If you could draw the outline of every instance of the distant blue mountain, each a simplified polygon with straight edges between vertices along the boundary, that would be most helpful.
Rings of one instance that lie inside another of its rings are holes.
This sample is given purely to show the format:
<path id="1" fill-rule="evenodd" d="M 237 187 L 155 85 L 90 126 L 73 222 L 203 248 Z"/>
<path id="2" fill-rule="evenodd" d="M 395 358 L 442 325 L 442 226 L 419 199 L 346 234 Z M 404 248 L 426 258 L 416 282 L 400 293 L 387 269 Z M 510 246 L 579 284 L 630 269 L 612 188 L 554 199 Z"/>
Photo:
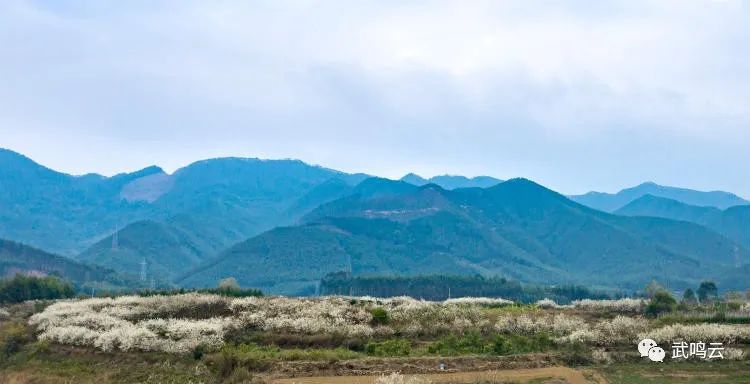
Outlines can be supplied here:
<path id="1" fill-rule="evenodd" d="M 733 206 L 750 204 L 750 202 L 732 193 L 721 191 L 713 191 L 707 192 L 659 185 L 652 182 L 647 182 L 637 186 L 619 191 L 621 192 L 613 194 L 598 192 L 590 192 L 583 195 L 569 196 L 572 200 L 589 207 L 607 212 L 614 212 L 635 200 L 647 195 L 675 200 L 690 205 L 702 207 L 713 207 L 721 209 L 725 209 Z"/>
<path id="2" fill-rule="evenodd" d="M 633 201 L 616 211 L 617 215 L 634 216 L 645 216 L 658 217 L 691 222 L 706 226 L 720 233 L 750 249 L 750 231 L 747 227 L 750 223 L 750 205 L 739 205 L 722 210 L 714 207 L 701 207 L 689 205 L 675 200 L 646 195 Z"/>
<path id="3" fill-rule="evenodd" d="M 0 149 L 0 237 L 11 239 L 68 256 L 75 256 L 110 235 L 117 229 L 125 236 L 132 234 L 166 237 L 162 233 L 185 233 L 198 244 L 201 257 L 206 257 L 236 242 L 276 226 L 292 223 L 295 219 L 324 202 L 340 197 L 339 190 L 320 187 L 326 183 L 343 183 L 348 190 L 368 176 L 360 174 L 350 174 L 307 164 L 297 160 L 268 160 L 237 158 L 222 158 L 199 161 L 178 170 L 171 176 L 155 165 L 136 172 L 106 177 L 95 174 L 75 176 L 51 170 L 16 152 Z M 158 227 L 163 231 L 123 230 L 127 225 L 149 219 L 169 227 Z M 142 240 L 148 244 L 157 244 L 147 238 Z M 104 255 L 99 255 L 96 260 L 109 259 Z M 105 248 L 98 244 L 99 253 Z"/>
<path id="4" fill-rule="evenodd" d="M 445 189 L 451 190 L 461 188 L 472 188 L 476 187 L 481 188 L 488 188 L 497 185 L 503 181 L 489 176 L 479 176 L 471 178 L 468 178 L 464 176 L 450 175 L 435 176 L 429 179 L 425 179 L 420 176 L 413 173 L 410 173 L 401 178 L 402 181 L 418 186 L 420 186 L 432 183 L 440 186 Z"/>
<path id="5" fill-rule="evenodd" d="M 748 262 L 748 205 L 723 210 L 676 206 L 673 202 L 644 203 L 619 213 L 638 217 L 617 216 L 591 209 L 525 179 L 502 181 L 488 177 L 437 176 L 428 180 L 411 174 L 398 181 L 336 171 L 295 160 L 266 160 L 247 158 L 221 158 L 198 161 L 169 174 L 154 166 L 110 177 L 94 174 L 75 176 L 51 170 L 15 152 L 0 149 L 0 236 L 130 275 L 138 273 L 145 258 L 148 276 L 195 285 L 215 285 L 215 279 L 234 275 L 243 285 L 268 287 L 271 292 L 292 293 L 307 292 L 324 274 L 352 268 L 360 274 L 414 274 L 435 273 L 500 275 L 524 281 L 592 284 L 633 288 L 655 277 L 676 286 L 714 277 L 733 285 L 729 276 L 741 276 L 735 264 Z M 614 195 L 593 196 L 616 201 L 605 208 L 627 204 L 653 190 L 705 205 L 718 204 L 724 206 L 745 201 L 733 195 L 720 192 L 705 193 L 646 184 Z M 15 256 L 9 260 L 12 269 L 32 270 L 38 267 Z M 679 278 L 664 276 L 666 264 Z"/>

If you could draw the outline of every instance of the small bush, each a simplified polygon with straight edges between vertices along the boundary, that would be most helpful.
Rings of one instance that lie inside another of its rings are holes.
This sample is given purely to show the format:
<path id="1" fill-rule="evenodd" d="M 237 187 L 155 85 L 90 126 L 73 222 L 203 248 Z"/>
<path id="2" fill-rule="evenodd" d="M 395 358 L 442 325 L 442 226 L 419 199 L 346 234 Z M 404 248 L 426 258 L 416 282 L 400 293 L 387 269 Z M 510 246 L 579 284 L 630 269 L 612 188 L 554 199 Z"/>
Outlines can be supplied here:
<path id="1" fill-rule="evenodd" d="M 25 344 L 31 341 L 27 328 L 22 323 L 10 323 L 8 324 L 4 324 L 0 332 L 0 360 L 6 359 L 12 355 L 20 351 Z"/>
<path id="2" fill-rule="evenodd" d="M 219 353 L 211 355 L 207 359 L 208 364 L 216 369 L 221 376 L 226 378 L 233 374 L 235 370 L 241 367 L 245 369 L 249 369 L 255 371 L 265 371 L 272 365 L 263 349 L 258 349 L 257 346 L 243 345 L 241 346 L 225 346 Z"/>
<path id="3" fill-rule="evenodd" d="M 385 325 L 389 322 L 389 318 L 388 313 L 385 308 L 379 307 L 371 309 L 372 321 L 372 325 Z"/>
<path id="4" fill-rule="evenodd" d="M 192 354 L 194 359 L 196 360 L 200 360 L 204 355 L 206 351 L 206 346 L 203 344 L 198 344 L 193 350 Z"/>
<path id="5" fill-rule="evenodd" d="M 664 313 L 672 312 L 676 310 L 677 306 L 677 302 L 672 295 L 665 291 L 657 291 L 653 296 L 648 305 L 646 306 L 645 313 L 650 316 L 654 317 Z"/>

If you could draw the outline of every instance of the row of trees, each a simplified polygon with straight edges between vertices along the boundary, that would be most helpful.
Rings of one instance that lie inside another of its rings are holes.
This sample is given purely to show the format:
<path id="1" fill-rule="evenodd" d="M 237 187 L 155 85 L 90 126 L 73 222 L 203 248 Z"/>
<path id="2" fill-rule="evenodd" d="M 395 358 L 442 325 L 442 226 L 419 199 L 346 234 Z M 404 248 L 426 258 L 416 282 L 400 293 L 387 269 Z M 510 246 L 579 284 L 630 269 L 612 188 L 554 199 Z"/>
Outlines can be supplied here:
<path id="1" fill-rule="evenodd" d="M 678 303 L 677 299 L 666 289 L 653 280 L 645 289 L 645 293 L 650 300 L 645 312 L 650 315 L 656 315 L 681 309 L 689 309 L 695 307 L 713 306 L 722 311 L 739 309 L 743 303 L 750 300 L 750 290 L 745 294 L 738 292 L 726 292 L 723 298 L 719 295 L 719 291 L 715 282 L 711 281 L 702 281 L 696 291 L 689 287 L 683 293 L 681 302 Z"/>
<path id="2" fill-rule="evenodd" d="M 405 295 L 428 300 L 444 300 L 451 297 L 499 297 L 520 302 L 530 303 L 541 299 L 548 298 L 562 304 L 581 299 L 600 299 L 611 298 L 607 293 L 593 290 L 582 286 L 571 285 L 548 286 L 532 284 L 523 284 L 519 282 L 502 278 L 486 278 L 479 275 L 473 276 L 447 276 L 443 275 L 425 276 L 354 276 L 345 272 L 340 272 L 327 275 L 322 279 L 320 287 L 320 294 L 325 295 L 329 294 L 363 296 L 390 297 Z"/>
<path id="3" fill-rule="evenodd" d="M 17 303 L 29 300 L 51 300 L 76 297 L 77 291 L 73 284 L 57 276 L 51 275 L 43 277 L 18 274 L 11 278 L 0 279 L 0 303 Z M 187 289 L 183 288 L 129 291 L 119 290 L 110 291 L 104 290 L 96 291 L 96 297 L 115 297 L 124 294 L 137 294 L 142 296 L 163 295 L 173 295 L 194 292 L 210 294 L 217 294 L 225 296 L 236 297 L 263 296 L 262 290 L 248 288 L 242 288 L 235 279 L 230 277 L 219 281 L 217 288 Z"/>
<path id="4" fill-rule="evenodd" d="M 40 300 L 53 299 L 70 298 L 75 296 L 75 290 L 72 284 L 57 277 L 53 276 L 39 277 L 17 274 L 13 278 L 0 280 L 0 303 L 16 303 L 28 300 Z"/>
<path id="5" fill-rule="evenodd" d="M 719 298 L 718 289 L 716 285 L 713 281 L 703 281 L 697 290 L 697 295 L 691 288 L 687 288 L 684 292 L 682 301 L 687 304 L 694 304 L 703 303 L 707 304 L 715 301 Z"/>
<path id="6" fill-rule="evenodd" d="M 160 295 L 177 295 L 195 292 L 195 293 L 212 294 L 233 297 L 255 297 L 264 296 L 261 290 L 253 288 L 242 288 L 238 283 L 235 278 L 229 277 L 219 281 L 216 288 L 186 288 L 156 289 L 145 289 L 124 291 L 122 290 L 112 291 L 100 290 L 96 292 L 96 297 L 115 297 L 123 295 L 137 295 L 146 297 Z"/>

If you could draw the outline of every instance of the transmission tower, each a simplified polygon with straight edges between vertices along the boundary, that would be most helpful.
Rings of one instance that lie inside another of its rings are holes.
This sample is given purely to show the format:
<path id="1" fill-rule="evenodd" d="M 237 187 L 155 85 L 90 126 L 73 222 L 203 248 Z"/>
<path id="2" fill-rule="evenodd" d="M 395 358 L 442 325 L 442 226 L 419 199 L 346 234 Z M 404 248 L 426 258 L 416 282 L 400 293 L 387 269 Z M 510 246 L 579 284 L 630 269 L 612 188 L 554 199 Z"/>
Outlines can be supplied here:
<path id="1" fill-rule="evenodd" d="M 111 247 L 113 250 L 117 250 L 119 245 L 119 241 L 118 236 L 119 229 L 117 225 L 115 226 L 115 230 L 112 236 L 112 243 Z"/>
<path id="2" fill-rule="evenodd" d="M 140 265 L 141 266 L 140 273 L 140 277 L 141 281 L 146 281 L 146 269 L 147 263 L 145 257 L 144 257 L 141 262 Z"/>

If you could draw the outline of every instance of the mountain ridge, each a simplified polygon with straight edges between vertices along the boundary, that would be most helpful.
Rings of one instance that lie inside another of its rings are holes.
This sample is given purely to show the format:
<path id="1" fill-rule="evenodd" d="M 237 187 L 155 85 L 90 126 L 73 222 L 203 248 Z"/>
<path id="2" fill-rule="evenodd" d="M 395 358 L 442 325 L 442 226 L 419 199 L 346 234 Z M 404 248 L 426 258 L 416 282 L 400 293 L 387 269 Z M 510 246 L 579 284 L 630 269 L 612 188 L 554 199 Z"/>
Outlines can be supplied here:
<path id="1" fill-rule="evenodd" d="M 689 205 L 715 207 L 721 209 L 725 209 L 733 206 L 750 204 L 750 202 L 732 193 L 723 191 L 701 191 L 684 188 L 673 187 L 660 185 L 653 182 L 646 182 L 636 186 L 624 189 L 616 193 L 591 192 L 581 195 L 573 195 L 568 197 L 573 200 L 593 208 L 608 212 L 613 212 L 623 207 L 629 203 L 647 194 L 659 197 L 663 197 L 682 202 Z"/>
<path id="2" fill-rule="evenodd" d="M 646 195 L 619 209 L 615 213 L 626 216 L 647 216 L 658 217 L 695 223 L 709 228 L 733 240 L 746 247 L 750 247 L 750 231 L 747 231 L 747 223 L 750 223 L 750 205 L 743 205 L 730 207 L 723 210 L 712 207 L 700 207 L 694 206 L 670 199 Z"/>
<path id="3" fill-rule="evenodd" d="M 260 286 L 270 292 L 292 294 L 314 292 L 315 281 L 327 273 L 344 271 L 360 275 L 376 273 L 413 275 L 440 273 L 498 275 L 529 282 L 579 283 L 634 288 L 654 279 L 677 286 L 686 286 L 708 277 L 719 277 L 735 260 L 735 249 L 743 263 L 750 261 L 750 252 L 725 237 L 696 224 L 665 219 L 616 216 L 578 204 L 557 193 L 526 179 L 513 179 L 489 188 L 474 188 L 447 190 L 435 185 L 409 189 L 399 194 L 373 194 L 369 198 L 356 195 L 346 197 L 324 204 L 304 217 L 300 225 L 274 229 L 234 245 L 210 262 L 185 275 L 181 282 L 189 286 L 205 284 L 224 277 L 236 276 L 243 285 Z M 377 184 L 383 190 L 392 190 L 394 181 L 381 181 Z M 270 273 L 256 271 L 253 265 L 264 265 Z M 667 270 L 680 273 L 680 277 L 668 276 Z M 711 249 L 711 259 L 705 256 Z"/>
<path id="4" fill-rule="evenodd" d="M 446 189 L 473 188 L 485 188 L 493 186 L 503 182 L 503 181 L 490 176 L 477 176 L 469 178 L 469 177 L 458 175 L 439 175 L 426 179 L 414 173 L 409 173 L 401 178 L 399 180 L 418 186 L 420 186 L 432 183 L 440 186 Z"/>

